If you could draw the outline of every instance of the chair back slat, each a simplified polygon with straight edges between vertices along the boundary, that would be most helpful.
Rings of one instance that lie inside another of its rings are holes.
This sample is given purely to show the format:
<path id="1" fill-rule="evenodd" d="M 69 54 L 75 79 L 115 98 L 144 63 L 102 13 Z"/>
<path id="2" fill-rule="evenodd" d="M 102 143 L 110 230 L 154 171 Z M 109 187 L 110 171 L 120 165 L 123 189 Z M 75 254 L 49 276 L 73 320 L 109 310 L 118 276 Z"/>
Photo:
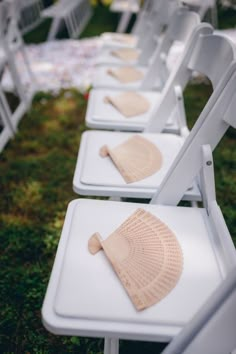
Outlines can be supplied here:
<path id="1" fill-rule="evenodd" d="M 185 47 L 189 39 L 197 26 L 200 22 L 200 18 L 198 14 L 194 12 L 190 11 L 183 7 L 178 9 L 177 9 L 173 15 L 162 41 L 154 53 L 150 63 L 149 68 L 143 80 L 142 85 L 142 89 L 151 89 L 155 84 L 156 78 L 156 74 L 158 71 L 158 79 L 162 72 L 167 73 L 162 79 L 163 83 L 167 80 L 168 76 L 168 70 L 163 71 L 163 64 L 162 60 L 163 56 L 167 58 L 171 48 L 175 41 L 181 42 Z M 166 67 L 166 62 L 164 64 Z"/>
<path id="2" fill-rule="evenodd" d="M 212 36 L 202 36 L 198 41 L 194 49 L 189 62 L 188 67 L 189 69 L 197 71 L 206 76 L 211 80 L 213 87 L 215 87 L 221 78 L 223 74 L 227 71 L 229 65 L 234 57 L 234 48 L 232 44 L 222 36 L 218 35 Z"/>

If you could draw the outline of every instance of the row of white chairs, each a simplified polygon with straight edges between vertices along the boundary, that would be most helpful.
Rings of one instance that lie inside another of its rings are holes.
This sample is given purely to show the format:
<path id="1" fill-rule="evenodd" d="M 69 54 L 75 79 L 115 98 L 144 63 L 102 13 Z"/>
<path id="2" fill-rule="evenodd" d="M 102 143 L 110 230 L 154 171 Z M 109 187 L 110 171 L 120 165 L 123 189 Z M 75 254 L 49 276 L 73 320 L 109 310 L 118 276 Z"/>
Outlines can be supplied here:
<path id="1" fill-rule="evenodd" d="M 17 20 L 22 34 L 26 34 L 27 33 L 36 27 L 46 18 L 50 18 L 52 21 L 48 35 L 48 40 L 55 40 L 62 25 L 64 24 L 68 32 L 69 38 L 75 38 L 79 36 L 88 23 L 92 15 L 92 8 L 88 0 L 72 0 L 68 1 L 64 0 L 60 0 L 44 9 L 44 6 L 42 0 L 3 0 L 6 2 L 14 6 L 16 19 Z"/>
<path id="2" fill-rule="evenodd" d="M 120 12 L 121 16 L 118 25 L 116 32 L 121 33 L 126 32 L 133 14 L 138 13 L 141 5 L 139 0 L 113 0 L 109 9 L 114 12 Z M 218 24 L 217 11 L 217 5 L 215 0 L 183 0 L 178 2 L 187 5 L 191 9 L 195 9 L 199 14 L 202 20 L 206 15 L 210 10 L 210 19 L 215 28 Z M 146 0 L 145 5 L 149 2 Z"/>
<path id="3" fill-rule="evenodd" d="M 116 95 L 126 91 L 108 84 L 106 88 L 97 86 L 90 94 L 86 116 L 86 125 L 100 130 L 91 130 L 82 134 L 73 183 L 75 192 L 89 196 L 109 196 L 112 200 L 76 199 L 69 204 L 57 252 L 42 309 L 42 317 L 45 327 L 53 334 L 95 337 L 104 337 L 104 354 L 119 354 L 119 339 L 171 342 L 162 353 L 169 354 L 188 353 L 229 354 L 236 348 L 236 339 L 234 333 L 236 325 L 236 257 L 235 248 L 222 213 L 216 199 L 212 152 L 231 125 L 236 129 L 235 110 L 236 64 L 235 49 L 232 43 L 224 37 L 217 35 L 209 24 L 201 23 L 197 14 L 178 7 L 171 16 L 164 35 L 154 31 L 153 36 L 162 35 L 162 40 L 156 42 L 153 52 L 152 73 L 150 77 L 155 82 L 162 74 L 163 66 L 166 73 L 158 92 L 152 83 L 149 91 L 139 89 L 138 93 L 150 100 L 152 107 L 147 114 L 127 120 L 114 107 L 103 102 L 107 95 Z M 141 312 L 136 311 L 114 272 L 110 268 L 103 254 L 95 257 L 89 253 L 88 244 L 91 235 L 98 231 L 106 237 L 139 208 L 152 213 L 168 225 L 175 234 L 183 250 L 184 266 L 180 281 L 164 300 Z M 114 147 L 137 134 L 152 142 L 162 152 L 163 166 L 155 175 L 140 182 L 126 184 L 110 159 L 99 156 L 99 151 L 103 144 Z M 187 127 L 182 93 L 195 71 L 207 76 L 212 84 L 213 92 L 191 131 Z M 165 60 L 175 40 L 183 41 L 183 50 L 175 66 L 167 71 Z M 199 208 L 178 205 L 183 198 L 191 201 L 202 200 L 203 206 Z M 149 203 L 123 201 L 122 197 L 143 198 L 150 199 Z M 113 49 L 115 36 L 105 34 L 104 39 Z M 162 17 L 157 9 L 155 20 L 160 22 Z M 146 19 L 150 16 L 150 29 L 152 25 L 151 15 L 145 12 Z M 169 129 L 173 122 L 177 125 L 173 131 Z M 156 29 L 163 26 L 156 23 Z"/>

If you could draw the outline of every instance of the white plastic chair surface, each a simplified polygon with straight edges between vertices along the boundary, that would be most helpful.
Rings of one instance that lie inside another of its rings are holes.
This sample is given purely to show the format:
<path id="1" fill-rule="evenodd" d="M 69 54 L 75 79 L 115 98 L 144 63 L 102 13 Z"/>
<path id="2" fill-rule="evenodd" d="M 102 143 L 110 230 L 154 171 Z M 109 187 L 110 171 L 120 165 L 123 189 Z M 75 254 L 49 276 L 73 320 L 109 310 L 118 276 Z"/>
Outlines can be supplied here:
<path id="1" fill-rule="evenodd" d="M 174 91 L 174 86 L 180 86 L 183 91 L 190 77 L 191 73 L 185 64 L 181 64 L 186 56 L 190 55 L 197 40 L 201 33 L 206 33 L 210 31 L 210 26 L 206 24 L 198 24 L 199 18 L 197 14 L 186 11 L 186 9 L 179 9 L 173 16 L 173 24 L 170 25 L 162 42 L 156 52 L 142 82 L 141 89 L 138 91 L 147 98 L 151 104 L 150 110 L 143 115 L 134 117 L 130 119 L 126 118 L 114 108 L 104 102 L 104 98 L 107 94 L 114 95 L 121 93 L 121 91 L 117 89 L 109 93 L 109 89 L 93 89 L 90 94 L 86 116 L 86 123 L 89 127 L 97 129 L 112 129 L 121 130 L 142 131 L 146 127 L 148 122 L 153 116 L 158 117 L 158 106 L 168 91 Z M 168 56 L 175 40 L 182 41 L 183 54 L 172 68 L 169 74 L 165 64 L 168 62 Z M 179 133 L 179 126 L 174 118 L 166 125 L 165 130 L 169 132 Z M 164 86 L 161 91 L 161 94 L 148 91 L 157 85 L 157 78 L 160 87 Z M 166 103 L 173 111 L 173 103 L 175 107 L 175 99 Z M 135 89 L 135 84 L 132 85 L 129 89 Z M 105 70 L 101 70 L 101 78 Z M 111 83 L 115 81 L 115 79 L 110 78 Z M 163 64 L 163 56 L 166 58 Z M 181 19 L 181 26 L 178 24 Z M 171 113 L 167 114 L 170 118 Z M 145 72 L 143 68 L 141 68 Z"/>
<path id="2" fill-rule="evenodd" d="M 224 280 L 236 266 L 236 258 L 235 249 L 220 209 L 215 199 L 214 179 L 211 150 L 231 124 L 236 129 L 235 107 L 236 62 L 233 62 L 216 90 L 203 115 L 199 119 L 194 131 L 189 139 L 190 148 L 184 149 L 176 163 L 170 170 L 169 177 L 165 178 L 158 193 L 163 198 L 154 198 L 151 204 L 128 203 L 92 200 L 73 200 L 68 208 L 62 233 L 42 310 L 43 323 L 48 330 L 56 334 L 86 336 L 105 337 L 105 353 L 118 354 L 118 339 L 168 341 L 178 334 L 184 326 L 191 324 L 191 320 L 214 292 L 220 284 L 224 285 Z M 88 252 L 88 241 L 93 232 L 100 232 L 104 239 L 138 208 L 142 208 L 159 217 L 173 230 L 182 247 L 184 258 L 183 272 L 177 285 L 164 299 L 155 305 L 141 312 L 135 310 L 126 293 L 103 253 L 93 256 Z M 201 170 L 203 186 L 205 190 L 204 208 L 176 207 L 186 187 L 190 184 L 193 176 L 197 176 Z M 210 145 L 206 145 L 209 132 L 205 125 L 212 125 L 212 134 Z M 185 164 L 185 179 L 178 179 L 179 174 L 183 171 L 183 164 Z M 169 180 L 176 187 L 169 193 Z M 189 164 L 190 159 L 195 163 Z M 199 155 L 196 159 L 195 151 Z"/>
<path id="3" fill-rule="evenodd" d="M 163 170 L 162 168 L 152 176 L 145 179 L 141 182 L 130 184 L 126 184 L 109 158 L 101 158 L 98 151 L 102 145 L 115 146 L 134 134 L 118 132 L 88 131 L 82 135 L 73 182 L 74 191 L 79 194 L 143 198 L 151 198 L 153 195 L 153 190 L 158 188 L 174 158 L 178 156 L 179 149 L 176 144 L 177 140 L 179 141 L 179 148 L 183 144 L 182 150 L 183 152 L 194 137 L 195 126 L 186 140 L 183 138 L 172 135 L 152 133 L 162 131 L 168 118 L 170 117 L 173 111 L 173 102 L 176 102 L 176 97 L 173 87 L 168 89 L 155 114 L 149 122 L 145 132 L 141 135 L 154 142 L 163 154 Z M 175 79 L 181 75 L 181 81 L 188 79 L 191 73 L 190 70 L 199 70 L 211 79 L 214 89 L 213 93 L 199 118 L 203 121 L 208 115 L 210 109 L 213 109 L 215 103 L 224 87 L 222 79 L 235 56 L 233 45 L 226 39 L 221 36 L 213 35 L 202 35 L 197 42 L 192 43 L 196 49 L 192 51 L 192 45 L 189 49 L 179 70 L 175 75 Z M 216 140 L 212 148 L 213 149 L 220 139 L 217 131 L 213 133 L 214 125 L 213 117 L 211 117 L 211 122 L 208 128 L 208 134 L 204 136 L 204 144 Z M 185 199 L 191 199 L 200 200 L 201 198 L 196 190 L 189 190 L 185 196 Z M 181 174 L 178 179 L 185 179 L 185 167 L 183 167 Z M 170 185 L 171 196 L 175 188 L 175 184 Z M 217 56 L 218 60 L 213 62 L 211 60 Z M 194 159 L 188 163 L 197 163 Z M 191 184 L 186 185 L 186 192 Z M 210 26 L 204 29 L 210 30 Z M 194 125 L 198 127 L 199 122 Z M 151 131 L 152 135 L 148 135 Z"/>

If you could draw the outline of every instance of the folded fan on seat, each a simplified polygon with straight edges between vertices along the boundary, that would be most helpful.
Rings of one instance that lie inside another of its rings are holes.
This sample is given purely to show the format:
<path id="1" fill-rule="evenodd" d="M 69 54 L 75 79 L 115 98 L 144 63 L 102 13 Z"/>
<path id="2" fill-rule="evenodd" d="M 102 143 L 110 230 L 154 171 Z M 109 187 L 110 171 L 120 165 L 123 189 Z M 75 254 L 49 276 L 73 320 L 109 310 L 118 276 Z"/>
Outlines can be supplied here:
<path id="1" fill-rule="evenodd" d="M 110 157 L 124 179 L 126 183 L 130 183 L 139 181 L 147 177 L 152 175 L 160 169 L 162 165 L 162 155 L 158 148 L 152 143 L 148 140 L 144 138 L 139 135 L 135 135 L 123 143 L 112 149 L 105 145 L 101 148 L 99 152 L 101 157 L 105 157 L 110 156 Z"/>
<path id="2" fill-rule="evenodd" d="M 112 50 L 111 53 L 113 56 L 117 57 L 122 60 L 125 61 L 136 61 L 138 58 L 140 54 L 139 50 L 127 48 L 121 48 L 123 49 Z"/>
<path id="3" fill-rule="evenodd" d="M 144 75 L 143 74 L 142 72 L 138 70 L 131 67 L 121 67 L 123 68 L 113 69 L 109 69 L 108 68 L 107 73 L 122 83 L 128 83 L 138 81 L 142 79 Z"/>
<path id="4" fill-rule="evenodd" d="M 137 41 L 137 37 L 131 34 L 124 34 L 118 33 L 106 32 L 102 34 L 102 38 L 106 40 L 106 39 L 114 41 L 123 44 L 121 43 L 133 46 L 136 45 Z"/>
<path id="5" fill-rule="evenodd" d="M 137 310 L 142 310 L 158 302 L 166 296 L 176 285 L 181 275 L 183 266 L 183 257 L 180 245 L 174 233 L 159 219 L 150 213 L 142 209 L 138 209 L 124 222 L 105 240 L 102 239 L 99 233 L 95 233 L 89 240 L 88 246 L 89 250 L 92 254 L 96 254 L 100 249 L 103 249 Z"/>
<path id="6" fill-rule="evenodd" d="M 103 99 L 105 103 L 109 103 L 115 107 L 121 114 L 128 118 L 146 113 L 149 109 L 150 108 L 150 104 L 148 100 L 146 98 L 139 94 L 135 92 L 130 91 L 114 96 L 107 96 Z"/>

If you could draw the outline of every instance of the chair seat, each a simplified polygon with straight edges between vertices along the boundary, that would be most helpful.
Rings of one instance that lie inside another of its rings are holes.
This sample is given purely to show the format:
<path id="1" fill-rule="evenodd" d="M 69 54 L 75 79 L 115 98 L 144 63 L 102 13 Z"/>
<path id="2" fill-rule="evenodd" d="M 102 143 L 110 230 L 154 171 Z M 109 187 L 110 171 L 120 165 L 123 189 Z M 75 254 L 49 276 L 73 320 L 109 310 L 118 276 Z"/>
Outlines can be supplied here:
<path id="1" fill-rule="evenodd" d="M 92 86 L 96 88 L 100 88 L 119 89 L 137 89 L 135 90 L 141 89 L 142 79 L 134 82 L 126 83 L 122 83 L 118 80 L 107 73 L 108 68 L 109 69 L 117 69 L 117 65 L 111 66 L 113 65 L 101 65 L 96 68 L 95 74 L 92 81 Z M 134 68 L 142 72 L 145 77 L 145 75 L 148 69 L 145 67 L 138 66 Z M 157 78 L 157 83 L 156 81 L 155 87 L 156 89 L 161 88 L 162 84 L 161 85 L 160 79 Z M 128 66 L 130 65 L 126 65 L 124 66 Z"/>
<path id="2" fill-rule="evenodd" d="M 107 96 L 115 96 L 125 92 L 121 90 L 116 90 L 111 93 L 111 91 L 107 89 L 97 89 L 91 91 L 89 97 L 88 105 L 86 115 L 86 123 L 88 127 L 102 129 L 102 128 L 107 129 L 126 130 L 137 131 L 141 131 L 144 129 L 153 113 L 154 108 L 157 106 L 160 100 L 161 94 L 157 92 L 150 91 L 140 92 L 140 94 L 148 100 L 150 104 L 150 109 L 146 113 L 136 116 L 129 118 L 127 118 L 123 115 L 112 105 L 104 102 L 104 98 Z"/>
<path id="3" fill-rule="evenodd" d="M 178 136 L 170 134 L 156 134 L 142 133 L 141 135 L 156 145 L 161 152 L 163 161 L 161 169 L 153 175 L 137 182 L 127 184 L 109 157 L 103 158 L 99 155 L 99 150 L 103 145 L 107 145 L 111 148 L 116 146 L 122 143 L 135 134 L 133 133 L 121 132 L 87 131 L 82 135 L 78 157 L 73 180 L 73 188 L 76 193 L 84 195 L 96 195 L 141 198 L 151 198 L 161 183 L 169 168 L 174 160 L 182 145 L 184 140 Z M 201 200 L 198 189 L 195 188 L 189 191 L 190 194 L 188 198 L 197 200 Z"/>
<path id="4" fill-rule="evenodd" d="M 133 43 L 124 43 L 124 41 L 119 41 L 115 39 L 115 36 L 121 34 L 114 32 L 115 33 L 108 32 L 104 32 L 100 37 L 102 41 L 103 45 L 103 49 L 105 52 L 105 48 L 109 53 L 111 51 L 107 49 L 122 48 L 135 48 L 137 44 L 138 40 L 138 36 L 132 34 L 131 36 L 132 36 Z"/>
<path id="5" fill-rule="evenodd" d="M 126 1 L 122 0 L 124 1 L 113 1 L 110 7 L 110 10 L 114 12 L 130 12 L 137 13 L 140 9 L 140 1 L 135 1 L 129 2 L 131 1 Z"/>
<path id="6" fill-rule="evenodd" d="M 205 209 L 182 207 L 175 207 L 93 200 L 74 200 L 69 206 L 57 254 L 42 311 L 44 324 L 48 330 L 58 334 L 94 336 L 105 336 L 144 340 L 169 340 L 180 331 L 212 293 L 221 281 L 223 276 L 214 249 L 215 245 L 208 216 Z M 105 240 L 116 228 L 138 208 L 143 208 L 159 218 L 174 232 L 182 248 L 184 260 L 184 265 L 181 277 L 175 288 L 163 299 L 158 303 L 145 310 L 138 312 L 133 305 L 103 252 L 93 256 L 88 252 L 88 240 L 94 232 L 99 232 Z"/>

